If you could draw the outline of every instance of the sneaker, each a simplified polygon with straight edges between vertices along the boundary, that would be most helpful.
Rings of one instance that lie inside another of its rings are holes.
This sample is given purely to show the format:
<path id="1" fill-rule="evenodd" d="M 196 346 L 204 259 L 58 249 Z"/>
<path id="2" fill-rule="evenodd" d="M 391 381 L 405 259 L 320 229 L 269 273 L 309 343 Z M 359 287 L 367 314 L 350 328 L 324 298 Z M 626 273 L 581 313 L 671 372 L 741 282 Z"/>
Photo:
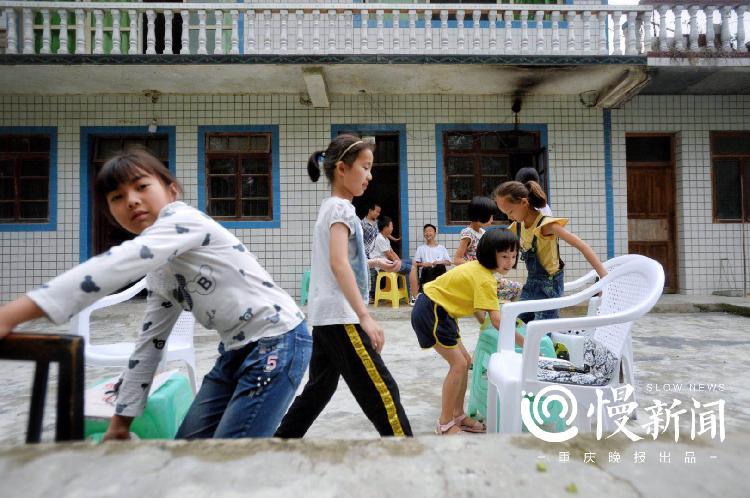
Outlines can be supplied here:
<path id="1" fill-rule="evenodd" d="M 415 306 L 415 304 L 417 299 L 416 297 L 412 297 L 409 302 L 410 306 Z"/>

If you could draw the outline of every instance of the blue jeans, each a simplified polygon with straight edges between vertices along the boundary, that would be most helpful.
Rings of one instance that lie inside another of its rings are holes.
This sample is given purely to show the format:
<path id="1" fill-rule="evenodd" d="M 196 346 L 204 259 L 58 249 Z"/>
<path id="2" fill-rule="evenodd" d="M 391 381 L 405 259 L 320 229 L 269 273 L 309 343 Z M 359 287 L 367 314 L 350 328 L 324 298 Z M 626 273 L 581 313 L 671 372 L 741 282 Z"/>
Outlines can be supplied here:
<path id="1" fill-rule="evenodd" d="M 205 377 L 198 393 L 176 435 L 176 439 L 268 437 L 273 435 L 293 398 L 307 368 L 311 356 L 312 342 L 305 320 L 295 328 L 279 336 L 260 339 L 237 350 L 225 351 L 223 343 L 219 345 L 219 356 L 213 368 Z"/>

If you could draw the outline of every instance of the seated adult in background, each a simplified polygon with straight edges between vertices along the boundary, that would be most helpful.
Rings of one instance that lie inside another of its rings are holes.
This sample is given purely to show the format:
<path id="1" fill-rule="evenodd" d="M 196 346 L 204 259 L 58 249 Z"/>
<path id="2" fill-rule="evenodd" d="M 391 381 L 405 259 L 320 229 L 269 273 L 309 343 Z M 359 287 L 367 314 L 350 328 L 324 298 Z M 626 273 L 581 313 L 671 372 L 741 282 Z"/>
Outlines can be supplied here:
<path id="1" fill-rule="evenodd" d="M 410 304 L 413 306 L 416 302 L 418 293 L 422 292 L 423 285 L 435 279 L 446 272 L 446 267 L 452 264 L 447 249 L 442 245 L 438 244 L 436 239 L 437 233 L 437 228 L 433 225 L 428 223 L 423 226 L 423 235 L 425 243 L 417 248 L 409 278 L 411 293 L 411 297 Z"/>

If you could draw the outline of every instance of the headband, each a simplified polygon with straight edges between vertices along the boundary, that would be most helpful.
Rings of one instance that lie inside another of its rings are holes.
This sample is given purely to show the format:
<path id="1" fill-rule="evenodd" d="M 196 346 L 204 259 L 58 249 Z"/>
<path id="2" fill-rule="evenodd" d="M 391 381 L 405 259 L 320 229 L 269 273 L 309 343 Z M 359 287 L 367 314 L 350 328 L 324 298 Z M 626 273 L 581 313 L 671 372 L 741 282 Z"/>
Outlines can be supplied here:
<path id="1" fill-rule="evenodd" d="M 342 160 L 343 157 L 356 145 L 364 143 L 364 141 L 360 140 L 358 140 L 346 148 L 334 162 L 334 164 Z"/>

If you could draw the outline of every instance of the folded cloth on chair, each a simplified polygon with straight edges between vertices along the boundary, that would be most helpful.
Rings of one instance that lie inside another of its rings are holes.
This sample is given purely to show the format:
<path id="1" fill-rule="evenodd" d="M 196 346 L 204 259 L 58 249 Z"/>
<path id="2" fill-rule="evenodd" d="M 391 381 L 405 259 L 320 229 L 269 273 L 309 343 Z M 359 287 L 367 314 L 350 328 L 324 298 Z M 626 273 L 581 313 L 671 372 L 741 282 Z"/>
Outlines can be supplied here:
<path id="1" fill-rule="evenodd" d="M 584 364 L 589 365 L 590 371 L 586 373 L 553 370 L 555 364 L 560 364 L 562 360 L 539 358 L 537 379 L 543 381 L 583 385 L 600 386 L 608 384 L 614 373 L 618 360 L 605 346 L 590 338 L 586 338 L 584 344 Z"/>

